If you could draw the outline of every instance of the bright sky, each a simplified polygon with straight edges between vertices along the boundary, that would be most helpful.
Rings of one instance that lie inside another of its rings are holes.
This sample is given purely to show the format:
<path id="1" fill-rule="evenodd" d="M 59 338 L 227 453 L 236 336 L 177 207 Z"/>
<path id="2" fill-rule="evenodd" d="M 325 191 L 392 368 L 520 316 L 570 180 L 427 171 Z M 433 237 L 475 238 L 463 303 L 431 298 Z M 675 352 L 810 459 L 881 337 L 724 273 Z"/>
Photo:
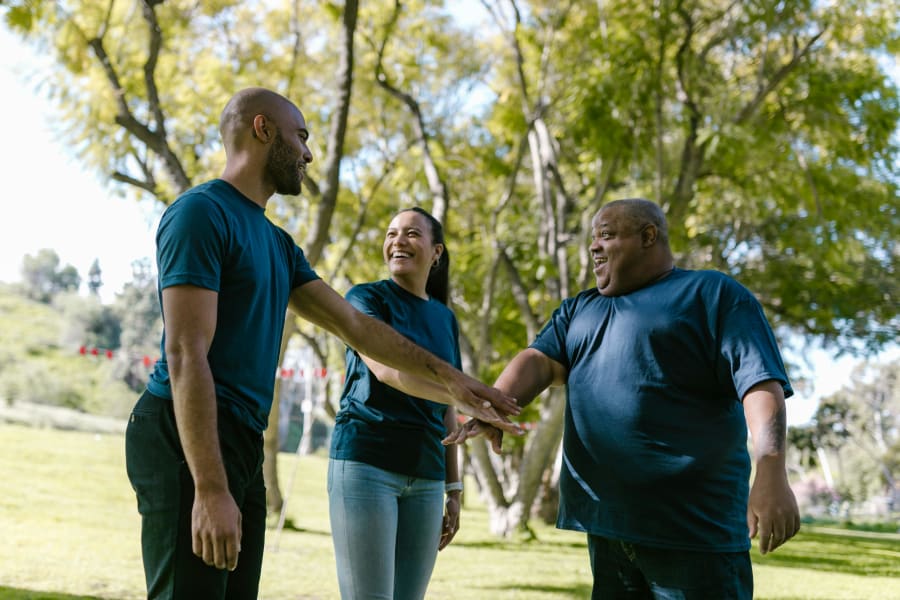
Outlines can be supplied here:
<path id="1" fill-rule="evenodd" d="M 6 142 L 0 145 L 0 171 L 8 207 L 0 221 L 0 281 L 19 281 L 23 257 L 44 248 L 55 249 L 63 265 L 72 264 L 85 280 L 92 262 L 98 258 L 104 281 L 101 298 L 110 303 L 124 284 L 132 279 L 132 261 L 154 255 L 154 237 L 159 208 L 138 204 L 134 199 L 115 196 L 106 189 L 99 177 L 78 164 L 53 131 L 53 115 L 49 104 L 35 89 L 36 81 L 25 81 L 26 74 L 40 72 L 40 62 L 26 46 L 0 25 L 0 89 L 4 90 L 2 101 L 5 115 Z M 814 414 L 819 397 L 832 393 L 848 382 L 856 361 L 848 356 L 836 361 L 825 351 L 817 350 L 808 355 L 813 367 L 815 390 L 795 395 L 788 403 L 789 424 L 803 424 Z M 887 355 L 894 358 L 900 355 L 896 348 Z"/>
<path id="2" fill-rule="evenodd" d="M 110 302 L 125 283 L 132 280 L 132 261 L 154 255 L 155 209 L 148 205 L 139 205 L 135 199 L 115 196 L 106 189 L 98 176 L 79 166 L 74 156 L 66 151 L 52 127 L 53 117 L 49 102 L 35 90 L 39 78 L 27 79 L 29 74 L 40 73 L 40 62 L 30 50 L 4 27 L 0 26 L 0 85 L 4 112 L 5 142 L 0 145 L 0 171 L 7 207 L 0 221 L 0 281 L 17 281 L 21 279 L 22 258 L 45 248 L 56 250 L 62 265 L 70 264 L 76 268 L 84 281 L 94 260 L 99 258 L 104 284 L 100 294 L 104 302 Z"/>

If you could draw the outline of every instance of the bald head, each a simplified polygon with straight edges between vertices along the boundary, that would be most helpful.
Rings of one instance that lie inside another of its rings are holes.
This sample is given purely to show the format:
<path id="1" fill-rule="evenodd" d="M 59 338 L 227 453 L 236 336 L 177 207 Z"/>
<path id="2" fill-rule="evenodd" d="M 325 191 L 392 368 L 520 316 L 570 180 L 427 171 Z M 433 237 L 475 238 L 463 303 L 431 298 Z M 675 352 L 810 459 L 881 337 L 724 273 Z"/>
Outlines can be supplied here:
<path id="1" fill-rule="evenodd" d="M 236 93 L 225 106 L 221 115 L 219 129 L 227 151 L 240 143 L 242 133 L 252 135 L 253 120 L 258 115 L 263 115 L 277 124 L 284 121 L 286 117 L 293 116 L 292 113 L 300 114 L 299 109 L 289 100 L 283 96 L 266 88 L 254 87 L 244 89 Z"/>
<path id="2" fill-rule="evenodd" d="M 649 224 L 656 227 L 658 241 L 668 246 L 668 232 L 667 221 L 664 213 L 660 207 L 652 201 L 640 198 L 628 198 L 608 202 L 601 207 L 601 211 L 613 210 L 618 212 L 625 225 L 637 231 Z"/>
<path id="3" fill-rule="evenodd" d="M 602 206 L 592 220 L 592 236 L 590 251 L 593 259 L 598 291 L 604 296 L 621 296 L 647 286 L 672 272 L 674 261 L 669 247 L 667 225 L 664 213 L 654 202 L 635 198 L 612 201 Z"/>

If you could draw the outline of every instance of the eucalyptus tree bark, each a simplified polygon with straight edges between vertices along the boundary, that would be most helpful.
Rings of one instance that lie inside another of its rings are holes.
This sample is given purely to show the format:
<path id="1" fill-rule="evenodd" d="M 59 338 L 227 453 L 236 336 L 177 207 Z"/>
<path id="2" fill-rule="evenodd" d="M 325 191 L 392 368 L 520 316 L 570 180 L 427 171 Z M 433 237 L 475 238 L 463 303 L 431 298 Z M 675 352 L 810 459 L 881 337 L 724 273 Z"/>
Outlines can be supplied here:
<path id="1" fill-rule="evenodd" d="M 536 245 L 539 257 L 554 264 L 555 270 L 544 275 L 543 282 L 548 294 L 558 302 L 568 296 L 570 277 L 566 249 L 570 236 L 565 230 L 568 214 L 575 203 L 566 191 L 560 172 L 558 149 L 544 116 L 550 108 L 544 102 L 542 85 L 531 86 L 524 69 L 525 58 L 517 36 L 522 27 L 521 14 L 515 0 L 510 0 L 509 5 L 514 23 L 506 35 L 513 59 L 522 108 L 528 127 L 516 161 L 514 175 L 494 217 L 496 219 L 513 193 L 517 174 L 526 151 L 530 159 L 534 199 L 539 216 L 540 235 Z M 544 477 L 545 470 L 552 465 L 561 439 L 565 403 L 563 390 L 551 390 L 541 396 L 538 427 L 530 435 L 514 473 L 510 463 L 494 456 L 482 440 L 471 441 L 473 465 L 488 506 L 491 530 L 500 536 L 532 535 L 528 523 L 534 510 L 533 506 L 544 481 L 552 483 L 553 477 Z M 508 276 L 514 298 L 526 323 L 529 339 L 533 338 L 543 317 L 538 317 L 530 305 L 521 274 L 507 253 L 503 243 L 498 240 L 495 244 L 495 260 L 502 264 Z M 505 28 L 500 10 L 496 5 L 483 1 L 498 27 Z M 555 32 L 551 29 L 545 35 L 548 45 Z M 542 494 L 546 498 L 554 498 L 554 494 Z M 488 289 L 492 295 L 495 288 L 492 284 Z"/>
<path id="2" fill-rule="evenodd" d="M 332 114 L 326 152 L 323 183 L 319 186 L 311 180 L 305 181 L 305 189 L 318 200 L 318 207 L 304 247 L 304 252 L 310 264 L 314 267 L 321 257 L 328 237 L 340 187 L 340 167 L 343 156 L 353 84 L 354 52 L 354 40 L 358 11 L 358 0 L 346 0 L 342 16 L 342 25 L 338 46 L 340 54 L 337 75 L 337 101 Z M 264 455 L 263 474 L 267 492 L 267 504 L 270 511 L 277 513 L 281 511 L 284 500 L 278 477 L 277 457 L 280 444 L 278 423 L 281 417 L 280 410 L 281 380 L 276 379 L 273 401 L 264 442 Z M 283 362 L 285 352 L 291 340 L 300 330 L 293 312 L 287 311 L 279 355 L 279 364 Z"/>
<path id="3" fill-rule="evenodd" d="M 395 0 L 394 8 L 385 30 L 385 34 L 379 46 L 376 66 L 375 79 L 378 85 L 403 103 L 411 113 L 413 117 L 413 124 L 416 135 L 415 143 L 423 150 L 423 168 L 432 198 L 432 215 L 443 225 L 445 232 L 449 230 L 447 220 L 449 205 L 449 190 L 434 160 L 431 147 L 433 139 L 426 130 L 424 117 L 419 102 L 409 93 L 402 90 L 390 81 L 384 67 L 384 59 L 386 48 L 402 9 L 402 5 L 399 0 Z"/>

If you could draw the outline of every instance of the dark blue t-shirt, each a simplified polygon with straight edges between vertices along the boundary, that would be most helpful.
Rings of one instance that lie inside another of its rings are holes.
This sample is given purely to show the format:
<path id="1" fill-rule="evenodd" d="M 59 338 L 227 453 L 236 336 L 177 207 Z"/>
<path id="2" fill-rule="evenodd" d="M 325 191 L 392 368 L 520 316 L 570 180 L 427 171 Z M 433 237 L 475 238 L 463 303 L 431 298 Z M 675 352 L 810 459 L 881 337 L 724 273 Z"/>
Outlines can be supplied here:
<path id="1" fill-rule="evenodd" d="M 208 355 L 219 404 L 228 408 L 243 422 L 259 433 L 266 428 L 272 400 L 283 326 L 291 289 L 318 278 L 291 236 L 268 219 L 263 208 L 243 195 L 229 183 L 216 179 L 193 188 L 182 195 L 166 209 L 159 224 L 156 241 L 160 300 L 163 288 L 188 284 L 216 291 L 218 295 L 216 330 Z M 147 386 L 151 393 L 166 398 L 172 398 L 163 334 L 160 359 L 156 364 Z"/>
<path id="2" fill-rule="evenodd" d="M 746 425 L 741 399 L 752 386 L 766 380 L 778 380 L 789 397 L 792 393 L 776 342 L 759 303 L 747 289 L 720 272 L 675 270 L 668 277 L 627 295 L 606 298 L 593 288 L 563 302 L 531 346 L 564 365 L 568 370 L 563 463 L 558 527 L 669 549 L 723 552 L 742 551 L 750 548 L 746 518 L 750 470 Z"/>
<path id="3" fill-rule="evenodd" d="M 411 396 L 379 381 L 356 352 L 349 348 L 346 352 L 346 379 L 332 437 L 330 456 L 336 459 L 360 461 L 388 471 L 425 479 L 445 480 L 445 449 L 440 442 L 447 433 L 443 420 L 447 409 L 446 405 Z M 360 311 L 385 322 L 414 342 L 458 368 L 461 364 L 458 340 L 458 324 L 454 314 L 447 306 L 434 299 L 425 300 L 407 291 L 391 280 L 355 285 L 346 295 L 347 300 Z"/>

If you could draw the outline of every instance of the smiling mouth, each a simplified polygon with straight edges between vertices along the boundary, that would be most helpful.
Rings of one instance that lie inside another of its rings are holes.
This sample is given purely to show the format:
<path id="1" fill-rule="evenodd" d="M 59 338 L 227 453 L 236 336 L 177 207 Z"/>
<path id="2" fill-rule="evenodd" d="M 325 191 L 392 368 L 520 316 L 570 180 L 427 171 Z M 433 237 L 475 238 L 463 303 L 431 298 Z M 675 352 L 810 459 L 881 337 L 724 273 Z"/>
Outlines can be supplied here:
<path id="1" fill-rule="evenodd" d="M 395 252 L 390 255 L 391 260 L 392 259 L 405 259 L 412 258 L 412 255 L 408 253 L 404 252 Z"/>

